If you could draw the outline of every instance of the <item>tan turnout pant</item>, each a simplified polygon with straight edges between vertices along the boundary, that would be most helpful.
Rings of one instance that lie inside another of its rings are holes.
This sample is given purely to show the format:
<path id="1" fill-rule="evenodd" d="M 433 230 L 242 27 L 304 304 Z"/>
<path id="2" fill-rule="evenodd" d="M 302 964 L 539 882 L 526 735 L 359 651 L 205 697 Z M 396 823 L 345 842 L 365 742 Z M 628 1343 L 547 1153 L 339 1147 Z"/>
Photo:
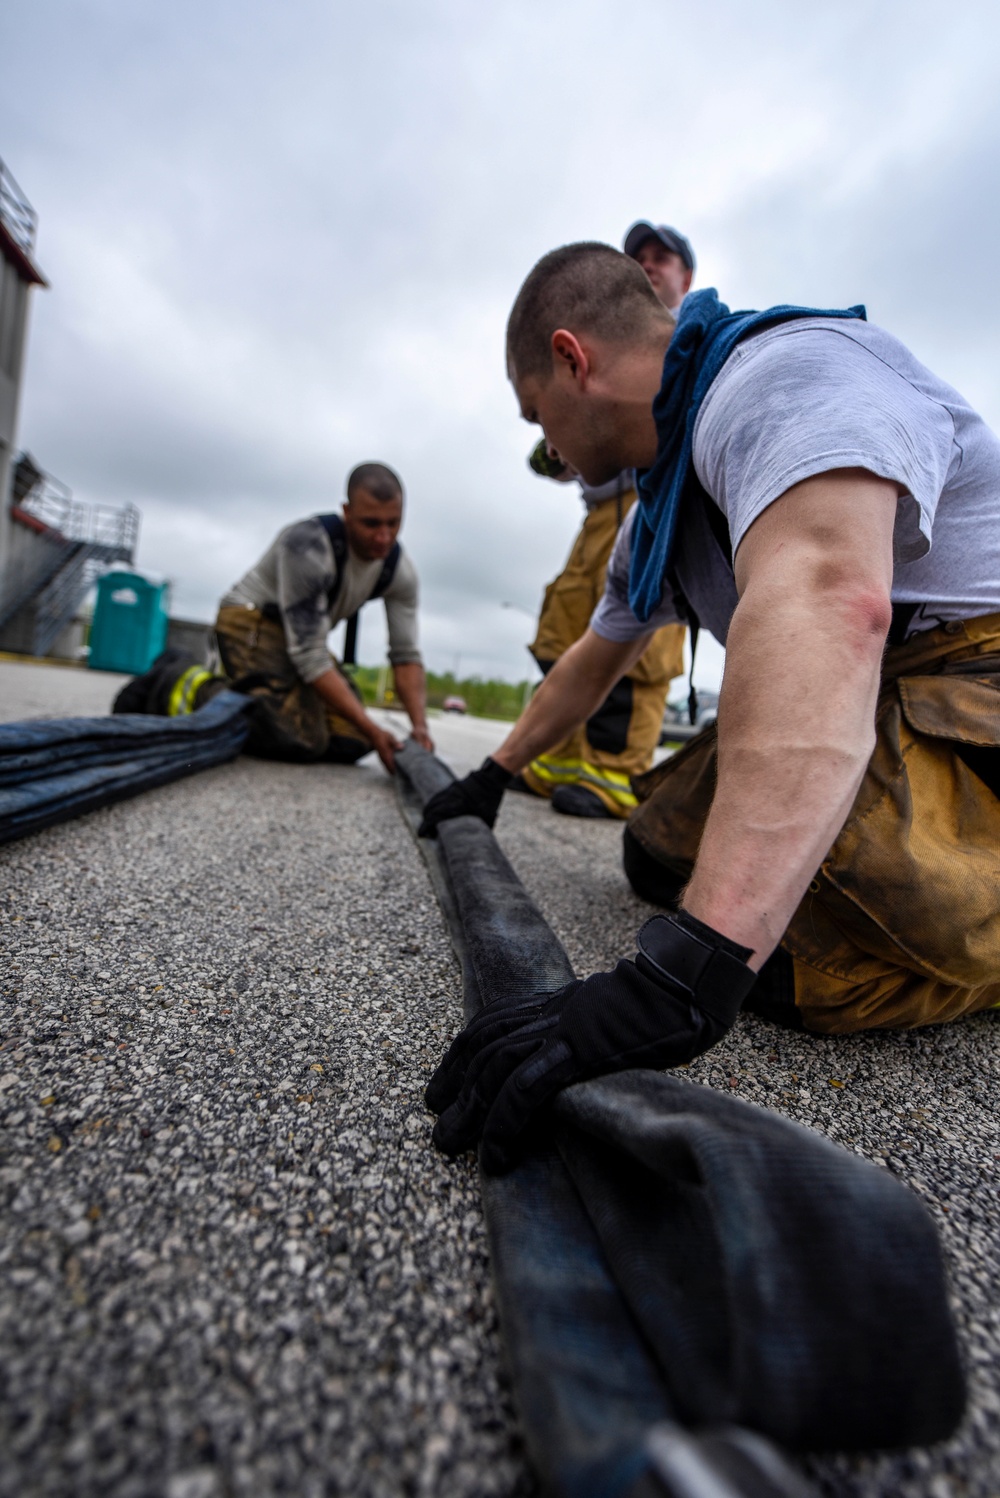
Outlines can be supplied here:
<path id="1" fill-rule="evenodd" d="M 942 1022 L 1000 1004 L 1000 618 L 999 614 L 940 626 L 886 652 L 876 719 L 877 744 L 850 814 L 793 917 L 781 945 L 793 961 L 795 1006 L 806 1028 L 829 1034 L 876 1028 L 904 1028 Z M 636 788 L 642 802 L 627 831 L 656 862 L 683 880 L 690 876 L 715 788 L 716 739 L 714 726 L 643 778 Z"/>
<path id="2" fill-rule="evenodd" d="M 282 625 L 265 617 L 258 609 L 230 605 L 220 608 L 216 623 L 216 632 L 223 669 L 234 687 L 258 700 L 246 751 L 262 757 L 306 762 L 326 759 L 352 764 L 372 748 L 353 723 L 334 712 L 315 689 L 299 677 L 287 650 Z M 340 669 L 331 657 L 330 667 Z"/>
<path id="3" fill-rule="evenodd" d="M 613 814 L 624 819 L 637 805 L 630 778 L 648 770 L 660 736 L 665 702 L 671 679 L 683 673 L 683 625 L 670 625 L 657 631 L 643 656 L 613 690 L 591 718 L 560 745 L 532 761 L 523 777 L 535 793 L 549 797 L 558 785 L 579 784 L 596 794 Z M 603 593 L 607 566 L 620 525 L 636 499 L 635 489 L 629 489 L 618 499 L 610 498 L 588 512 L 563 571 L 546 589 L 532 653 L 545 671 L 585 632 L 593 611 Z"/>

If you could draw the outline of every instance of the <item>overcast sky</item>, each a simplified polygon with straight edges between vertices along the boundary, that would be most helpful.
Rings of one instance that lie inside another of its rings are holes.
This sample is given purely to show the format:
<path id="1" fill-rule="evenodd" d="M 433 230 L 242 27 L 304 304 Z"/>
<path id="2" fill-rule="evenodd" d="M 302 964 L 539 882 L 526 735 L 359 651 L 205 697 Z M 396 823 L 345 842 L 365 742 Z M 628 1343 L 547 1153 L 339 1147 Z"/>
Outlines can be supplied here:
<path id="1" fill-rule="evenodd" d="M 559 570 L 582 516 L 576 490 L 534 477 L 524 463 L 535 434 L 520 421 L 503 370 L 503 323 L 521 279 L 540 254 L 569 239 L 600 238 L 616 244 L 638 216 L 675 224 L 694 242 L 700 286 L 715 285 L 734 308 L 789 301 L 826 307 L 859 302 L 1000 424 L 1000 301 L 997 270 L 1000 65 L 996 3 L 834 3 L 642 0 L 368 0 L 364 6 L 329 0 L 8 0 L 0 18 L 0 153 L 40 215 L 37 258 L 52 287 L 35 295 L 20 442 L 83 500 L 138 503 L 144 516 L 139 565 L 172 578 L 174 613 L 203 619 L 286 521 L 340 504 L 345 473 L 361 459 L 382 458 L 401 472 L 409 497 L 403 537 L 421 572 L 425 656 L 431 668 L 521 678 L 542 585 Z M 371 607 L 361 629 L 361 659 L 375 662 L 385 646 L 380 608 Z M 698 675 L 712 685 L 722 652 L 705 646 Z"/>

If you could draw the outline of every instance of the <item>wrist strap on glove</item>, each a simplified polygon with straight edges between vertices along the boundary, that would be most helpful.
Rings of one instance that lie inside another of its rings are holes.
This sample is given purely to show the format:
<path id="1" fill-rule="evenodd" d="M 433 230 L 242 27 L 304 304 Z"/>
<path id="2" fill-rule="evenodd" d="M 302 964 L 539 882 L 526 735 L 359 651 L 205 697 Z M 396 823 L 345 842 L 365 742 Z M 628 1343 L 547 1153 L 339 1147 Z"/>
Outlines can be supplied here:
<path id="1" fill-rule="evenodd" d="M 505 791 L 514 777 L 512 772 L 506 770 L 491 757 L 487 757 L 475 773 L 483 782 L 500 793 Z"/>
<path id="2" fill-rule="evenodd" d="M 727 1028 L 733 1024 L 757 976 L 746 964 L 753 950 L 734 942 L 685 911 L 674 914 L 653 916 L 643 925 L 637 936 L 637 967 L 654 981 L 685 998 Z"/>

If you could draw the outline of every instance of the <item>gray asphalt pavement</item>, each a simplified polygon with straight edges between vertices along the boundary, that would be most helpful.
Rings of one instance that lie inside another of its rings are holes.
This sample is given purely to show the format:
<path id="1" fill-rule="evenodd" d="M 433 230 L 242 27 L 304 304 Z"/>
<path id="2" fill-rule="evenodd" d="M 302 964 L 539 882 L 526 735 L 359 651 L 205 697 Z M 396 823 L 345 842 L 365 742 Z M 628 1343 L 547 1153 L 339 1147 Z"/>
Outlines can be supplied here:
<path id="1" fill-rule="evenodd" d="M 376 765 L 295 767 L 241 760 L 0 849 L 0 1116 L 4 1140 L 0 1174 L 0 1494 L 29 1498 L 266 1498 L 269 1494 L 468 1497 L 532 1493 L 503 1372 L 472 1161 L 449 1165 L 431 1151 L 422 1087 L 460 1018 L 460 979 L 423 867 L 398 814 L 390 781 Z M 749 1016 L 687 1075 L 808 1123 L 896 1173 L 925 1199 L 941 1229 L 974 1395 L 968 1419 L 955 1440 L 937 1450 L 876 1458 L 812 1460 L 809 1471 L 827 1495 L 995 1498 L 1000 1491 L 1000 1327 L 997 1310 L 1000 1021 L 987 1016 L 937 1031 L 823 1040 L 784 1032 Z M 619 867 L 619 827 L 566 819 L 527 797 L 508 796 L 496 829 L 503 846 L 582 973 L 625 954 L 647 909 L 629 893 Z M 0 662 L 0 718 L 106 710 L 118 678 Z M 479 761 L 503 734 L 502 726 L 452 718 L 436 723 L 442 755 L 459 771 Z"/>

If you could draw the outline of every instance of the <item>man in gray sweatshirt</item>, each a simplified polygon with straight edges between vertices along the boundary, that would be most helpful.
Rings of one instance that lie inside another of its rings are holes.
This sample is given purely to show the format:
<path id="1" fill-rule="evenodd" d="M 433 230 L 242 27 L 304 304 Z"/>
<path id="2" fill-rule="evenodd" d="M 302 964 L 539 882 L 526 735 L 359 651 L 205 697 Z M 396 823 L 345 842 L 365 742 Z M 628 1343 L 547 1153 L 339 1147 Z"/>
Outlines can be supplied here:
<path id="1" fill-rule="evenodd" d="M 222 664 L 229 682 L 259 699 L 249 750 L 269 757 L 307 760 L 330 759 L 351 764 L 373 748 L 390 772 L 399 742 L 368 715 L 352 682 L 332 657 L 326 643 L 330 631 L 342 620 L 351 620 L 365 603 L 380 597 L 385 605 L 395 690 L 411 721 L 413 736 L 428 749 L 433 747 L 427 727 L 425 677 L 417 640 L 418 579 L 416 569 L 396 539 L 402 522 L 403 490 L 397 475 L 383 463 L 364 463 L 351 471 L 342 515 L 315 516 L 286 526 L 253 568 L 223 597 L 215 624 Z"/>

